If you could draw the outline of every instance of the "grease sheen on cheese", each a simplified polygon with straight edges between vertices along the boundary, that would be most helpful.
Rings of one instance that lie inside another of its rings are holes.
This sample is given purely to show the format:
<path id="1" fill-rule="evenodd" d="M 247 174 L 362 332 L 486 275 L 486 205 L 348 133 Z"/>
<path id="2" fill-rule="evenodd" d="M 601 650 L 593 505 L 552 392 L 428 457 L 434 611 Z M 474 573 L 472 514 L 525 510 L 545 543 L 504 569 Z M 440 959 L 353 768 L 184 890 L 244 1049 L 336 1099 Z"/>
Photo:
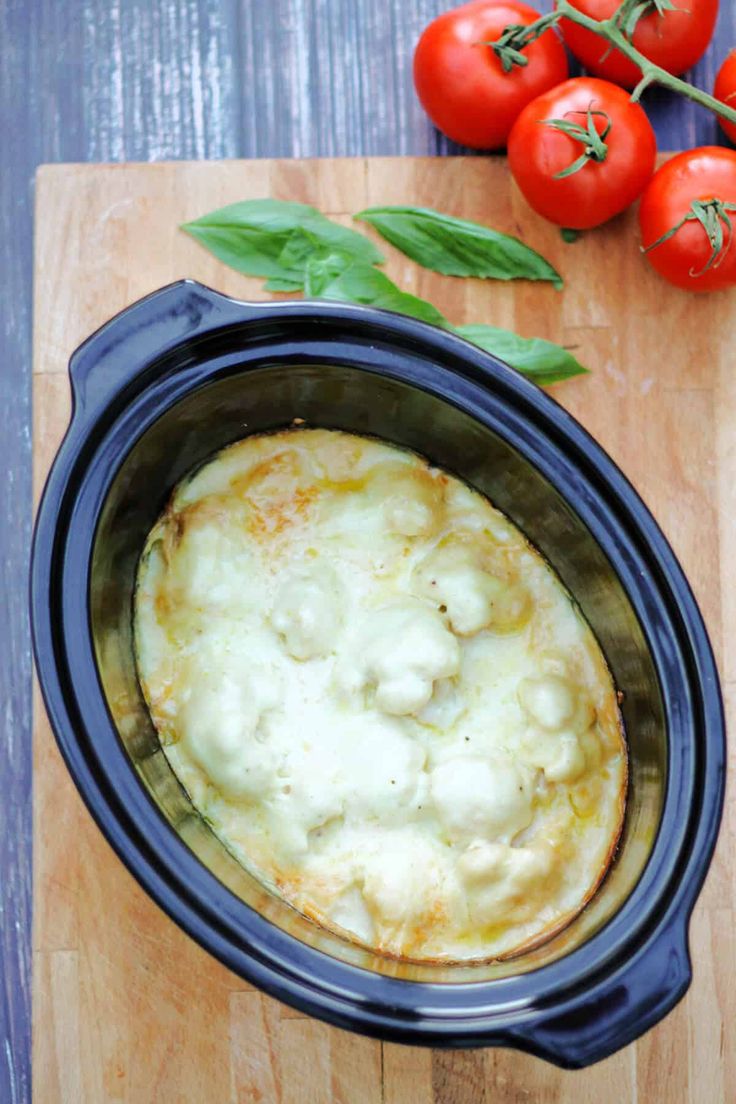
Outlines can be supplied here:
<path id="1" fill-rule="evenodd" d="M 169 761 L 190 796 L 231 851 L 259 878 L 304 913 L 383 952 L 413 958 L 450 960 L 504 956 L 544 939 L 568 921 L 592 895 L 610 860 L 620 831 L 626 782 L 626 756 L 614 686 L 597 642 L 556 576 L 515 527 L 476 491 L 412 453 L 378 441 L 335 431 L 296 429 L 245 439 L 220 453 L 177 487 L 142 554 L 135 603 L 136 651 L 141 682 Z"/>

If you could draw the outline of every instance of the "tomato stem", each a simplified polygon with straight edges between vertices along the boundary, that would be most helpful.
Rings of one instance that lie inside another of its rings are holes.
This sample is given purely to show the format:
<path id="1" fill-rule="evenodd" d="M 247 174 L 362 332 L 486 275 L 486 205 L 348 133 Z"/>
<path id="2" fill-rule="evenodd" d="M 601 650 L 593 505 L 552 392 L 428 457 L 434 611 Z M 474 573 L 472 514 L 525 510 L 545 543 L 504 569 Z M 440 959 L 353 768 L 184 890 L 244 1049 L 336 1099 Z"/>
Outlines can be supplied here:
<path id="1" fill-rule="evenodd" d="M 580 11 L 568 0 L 555 0 L 555 9 L 528 26 L 508 26 L 497 41 L 488 43 L 500 59 L 505 71 L 509 72 L 513 66 L 523 64 L 515 54 L 523 56 L 523 49 L 563 17 L 595 34 L 621 53 L 641 70 L 642 76 L 631 96 L 635 103 L 648 85 L 658 84 L 682 95 L 706 108 L 732 124 L 736 124 L 736 109 L 691 84 L 671 74 L 645 57 L 632 43 L 627 36 L 626 28 L 640 17 L 642 5 L 634 0 L 625 0 L 611 17 L 605 20 L 597 20 Z M 672 9 L 671 0 L 652 0 L 660 14 Z"/>
<path id="2" fill-rule="evenodd" d="M 518 24 L 513 24 L 506 26 L 498 40 L 477 43 L 477 45 L 490 46 L 500 61 L 504 72 L 509 74 L 515 66 L 522 67 L 528 65 L 528 59 L 522 51 L 529 45 L 543 34 L 545 30 L 557 23 L 559 16 L 553 11 L 528 25 Z"/>
<path id="3" fill-rule="evenodd" d="M 638 102 L 646 88 L 654 82 L 653 77 L 649 74 L 645 74 L 637 84 L 631 93 L 631 97 L 632 102 Z"/>
<path id="4" fill-rule="evenodd" d="M 611 118 L 603 111 L 594 111 L 592 101 L 585 112 L 586 124 L 582 126 L 564 119 L 542 120 L 542 124 L 551 127 L 583 145 L 583 153 L 568 166 L 554 175 L 553 179 L 561 179 L 572 175 L 579 171 L 590 161 L 601 163 L 606 159 L 608 147 L 605 141 L 612 128 Z M 606 119 L 603 130 L 599 133 L 593 121 L 596 116 Z M 571 112 L 567 114 L 584 114 L 581 112 Z"/>
<path id="5" fill-rule="evenodd" d="M 668 11 L 678 10 L 672 0 L 624 0 L 611 17 L 612 24 L 618 29 L 630 40 L 641 18 L 655 13 L 661 17 Z"/>
<path id="6" fill-rule="evenodd" d="M 718 268 L 727 255 L 731 247 L 733 238 L 733 226 L 729 216 L 736 211 L 736 204 L 725 202 L 717 197 L 706 201 L 700 200 L 692 201 L 690 209 L 681 219 L 664 234 L 648 246 L 640 248 L 643 253 L 647 253 L 673 237 L 684 224 L 693 221 L 699 222 L 705 231 L 711 248 L 711 255 L 700 271 L 690 269 L 690 276 L 699 277 L 709 270 Z"/>

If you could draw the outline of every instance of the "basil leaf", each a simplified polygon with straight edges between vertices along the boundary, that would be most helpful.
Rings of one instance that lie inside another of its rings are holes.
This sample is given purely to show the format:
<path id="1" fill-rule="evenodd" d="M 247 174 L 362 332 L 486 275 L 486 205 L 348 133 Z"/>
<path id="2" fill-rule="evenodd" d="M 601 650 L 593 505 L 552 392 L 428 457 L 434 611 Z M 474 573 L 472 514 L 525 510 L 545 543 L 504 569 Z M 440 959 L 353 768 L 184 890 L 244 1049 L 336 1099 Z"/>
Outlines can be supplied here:
<path id="1" fill-rule="evenodd" d="M 266 232 L 279 234 L 292 231 L 318 212 L 311 205 L 268 198 L 240 201 L 215 210 L 183 226 L 246 226 Z"/>
<path id="2" fill-rule="evenodd" d="M 355 302 L 408 315 L 423 321 L 445 328 L 450 328 L 450 324 L 438 309 L 425 300 L 403 291 L 381 271 L 371 266 L 354 263 L 331 282 L 325 284 L 320 293 L 320 297 L 342 301 Z"/>
<path id="3" fill-rule="evenodd" d="M 181 227 L 219 259 L 230 267 L 246 275 L 271 278 L 289 275 L 295 281 L 300 279 L 300 272 L 286 274 L 278 259 L 288 239 L 288 233 L 262 233 L 234 227 L 211 227 L 189 224 Z"/>
<path id="4" fill-rule="evenodd" d="M 327 251 L 338 251 L 349 255 L 357 261 L 359 260 L 368 265 L 384 263 L 385 258 L 371 241 L 362 234 L 332 221 L 315 210 L 314 215 L 302 223 L 302 230 L 307 233 Z"/>
<path id="5" fill-rule="evenodd" d="M 330 253 L 338 250 L 368 264 L 381 263 L 384 259 L 371 241 L 361 234 L 331 221 L 311 206 L 270 199 L 261 199 L 236 203 L 214 211 L 180 227 L 236 271 L 249 275 L 286 280 L 301 287 L 307 258 L 317 252 Z"/>
<path id="6" fill-rule="evenodd" d="M 569 351 L 551 342 L 537 338 L 527 339 L 507 330 L 483 324 L 454 327 L 431 303 L 403 291 L 381 271 L 373 267 L 354 263 L 342 254 L 314 260 L 308 264 L 305 293 L 314 297 L 361 303 L 407 315 L 454 332 L 503 360 L 542 386 L 588 372 Z"/>
<path id="7" fill-rule="evenodd" d="M 278 262 L 285 272 L 303 271 L 308 261 L 315 253 L 325 249 L 317 238 L 302 227 L 297 227 L 288 237 L 278 257 Z"/>
<path id="8" fill-rule="evenodd" d="M 561 381 L 588 372 L 567 349 L 549 341 L 538 338 L 524 338 L 510 331 L 484 324 L 472 324 L 456 327 L 455 331 L 466 339 L 498 357 L 542 386 Z"/>
<path id="9" fill-rule="evenodd" d="M 516 238 L 477 223 L 449 216 L 428 208 L 404 206 L 367 208 L 354 218 L 367 222 L 384 238 L 407 256 L 424 267 L 446 275 L 503 279 L 524 279 L 548 281 L 561 288 L 563 282 L 561 276 L 541 255 Z"/>
<path id="10" fill-rule="evenodd" d="M 263 287 L 265 291 L 276 292 L 301 292 L 303 285 L 301 280 L 291 280 L 279 277 L 272 277 L 264 283 Z"/>
<path id="11" fill-rule="evenodd" d="M 354 263 L 351 257 L 341 253 L 332 253 L 325 256 L 315 256 L 308 260 L 305 270 L 304 291 L 306 297 L 315 298 L 324 297 L 325 290 L 339 278 Z M 369 270 L 371 266 L 366 266 Z"/>

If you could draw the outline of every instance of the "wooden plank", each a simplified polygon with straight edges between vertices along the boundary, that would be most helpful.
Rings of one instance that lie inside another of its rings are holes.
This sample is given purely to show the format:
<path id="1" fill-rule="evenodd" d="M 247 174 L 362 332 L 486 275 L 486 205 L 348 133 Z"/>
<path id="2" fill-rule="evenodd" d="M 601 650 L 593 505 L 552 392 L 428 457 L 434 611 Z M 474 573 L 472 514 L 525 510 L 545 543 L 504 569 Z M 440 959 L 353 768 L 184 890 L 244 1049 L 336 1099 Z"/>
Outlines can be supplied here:
<path id="1" fill-rule="evenodd" d="M 412 1048 L 386 1043 L 382 1046 L 383 1054 L 383 1094 L 384 1104 L 427 1104 L 435 1099 L 433 1079 L 433 1053 L 428 1049 Z"/>
<path id="2" fill-rule="evenodd" d="M 719 297 L 696 299 L 669 289 L 650 272 L 633 245 L 632 217 L 568 247 L 519 201 L 502 160 L 351 159 L 301 163 L 274 161 L 43 168 L 38 178 L 35 358 L 36 486 L 45 472 L 68 417 L 67 356 L 82 337 L 132 300 L 177 277 L 192 276 L 239 297 L 263 297 L 258 283 L 228 271 L 176 228 L 178 223 L 228 201 L 266 194 L 310 202 L 344 220 L 366 203 L 425 201 L 517 233 L 547 254 L 569 279 L 564 296 L 547 287 L 452 280 L 419 271 L 387 246 L 388 271 L 406 287 L 429 296 L 457 322 L 479 318 L 576 344 L 593 375 L 557 387 L 554 393 L 594 431 L 644 492 L 690 574 L 722 660 L 732 716 L 736 666 L 736 636 L 721 636 L 721 579 L 727 616 L 734 613 L 730 574 L 736 543 L 736 457 L 733 443 L 736 391 L 728 353 L 736 346 L 736 318 Z M 122 868 L 80 804 L 38 706 L 34 740 L 35 770 L 34 1079 L 37 1098 L 45 1104 L 110 1101 L 140 1104 L 162 1100 L 350 1104 L 510 1104 L 515 1101 L 609 1104 L 666 1098 L 670 1104 L 726 1104 L 736 1076 L 734 813 L 731 802 L 711 874 L 690 933 L 696 977 L 689 996 L 669 1018 L 641 1041 L 587 1072 L 567 1073 L 512 1051 L 438 1052 L 381 1044 L 332 1029 L 265 998 L 213 961 L 159 912 Z"/>

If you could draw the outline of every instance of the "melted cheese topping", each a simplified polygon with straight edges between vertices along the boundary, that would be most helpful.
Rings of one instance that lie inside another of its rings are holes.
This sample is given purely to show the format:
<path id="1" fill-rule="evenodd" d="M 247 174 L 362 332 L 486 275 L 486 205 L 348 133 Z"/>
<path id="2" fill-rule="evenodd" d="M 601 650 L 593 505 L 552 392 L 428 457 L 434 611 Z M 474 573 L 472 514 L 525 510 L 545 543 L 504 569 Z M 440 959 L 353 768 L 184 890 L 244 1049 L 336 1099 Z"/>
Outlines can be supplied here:
<path id="1" fill-rule="evenodd" d="M 595 639 L 555 575 L 517 529 L 482 496 L 410 452 L 336 431 L 295 430 L 247 439 L 227 449 L 179 485 L 148 540 L 140 565 L 135 605 L 136 648 L 141 683 L 168 758 L 191 798 L 229 849 L 258 877 L 304 913 L 385 953 L 420 959 L 453 960 L 506 955 L 540 941 L 567 922 L 590 898 L 605 871 L 620 832 L 626 782 L 626 757 L 614 687 Z"/>

